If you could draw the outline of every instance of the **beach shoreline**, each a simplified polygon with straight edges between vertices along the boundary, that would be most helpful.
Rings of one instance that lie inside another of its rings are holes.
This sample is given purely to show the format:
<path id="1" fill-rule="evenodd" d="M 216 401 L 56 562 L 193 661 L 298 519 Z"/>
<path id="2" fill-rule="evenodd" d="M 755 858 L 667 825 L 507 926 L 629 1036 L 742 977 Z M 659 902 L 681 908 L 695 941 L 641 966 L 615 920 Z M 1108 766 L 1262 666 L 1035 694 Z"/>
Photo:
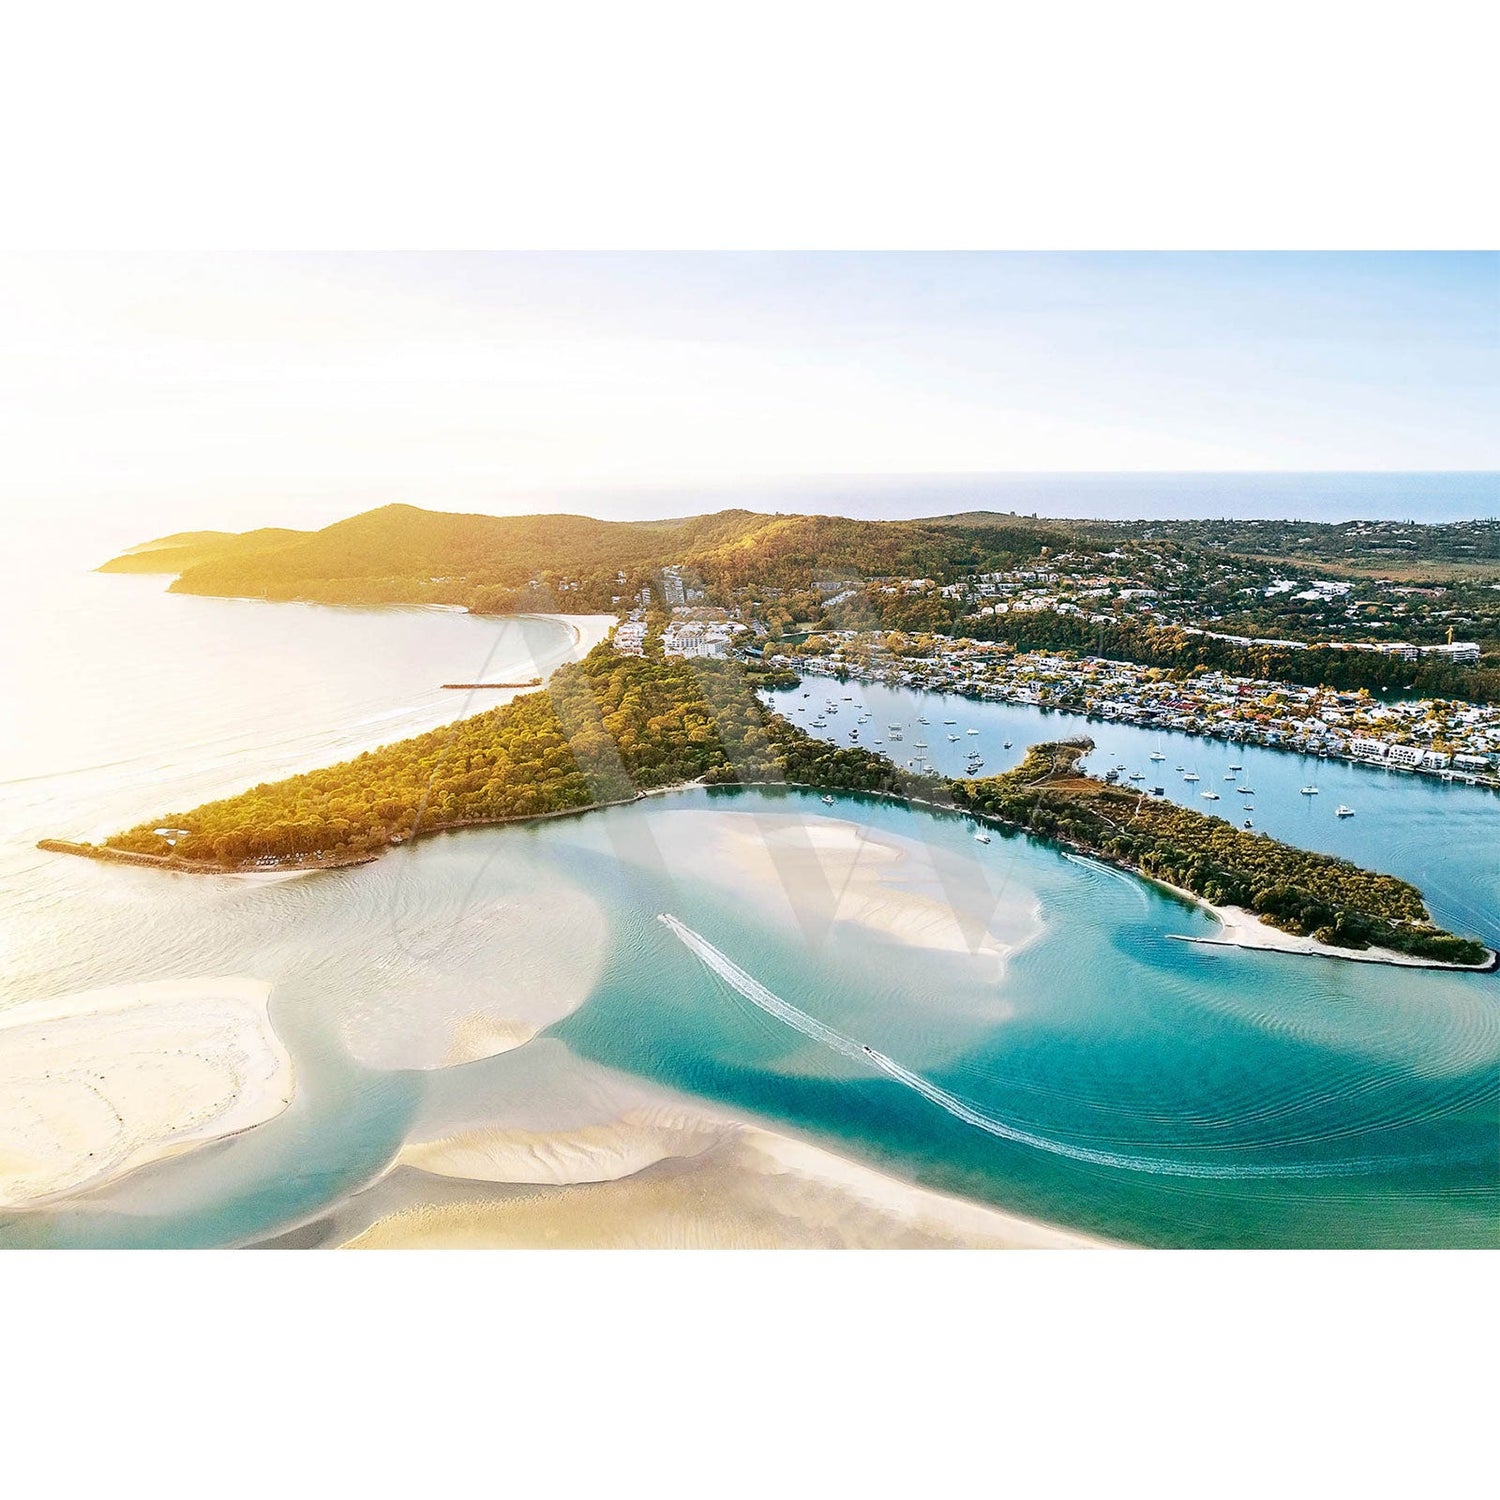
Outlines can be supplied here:
<path id="1" fill-rule="evenodd" d="M 241 976 L 141 982 L 8 1006 L 0 1016 L 0 1209 L 22 1211 L 45 1207 L 121 1178 L 151 1163 L 242 1133 L 273 1119 L 289 1107 L 296 1091 L 293 1058 L 269 1018 L 270 985 Z"/>
<path id="2" fill-rule="evenodd" d="M 546 1133 L 468 1131 L 446 1140 L 407 1143 L 380 1178 L 330 1215 L 324 1249 L 636 1248 L 641 1249 L 911 1248 L 1076 1250 L 1130 1247 L 912 1182 L 793 1134 L 692 1103 L 626 1115 L 613 1125 Z"/>
<path id="3" fill-rule="evenodd" d="M 1128 866 L 1107 861 L 1090 849 L 1056 838 L 1042 838 L 1038 841 L 1104 869 L 1114 869 L 1168 891 L 1217 918 L 1227 935 L 1218 938 L 1168 933 L 1176 940 L 1207 946 L 1235 947 L 1419 969 L 1477 973 L 1500 972 L 1500 951 L 1487 949 L 1488 959 L 1472 966 L 1405 955 L 1383 948 L 1344 949 L 1274 928 L 1243 908 L 1219 908 L 1194 893 Z M 408 844 L 442 833 L 522 825 L 555 818 L 578 817 L 650 798 L 703 789 L 706 783 L 698 780 L 639 790 L 632 797 L 510 818 L 472 820 L 430 825 L 415 832 Z M 242 876 L 257 873 L 254 868 L 185 861 L 51 839 L 37 842 L 40 849 L 95 859 L 150 866 L 172 873 Z M 1029 837 L 1038 837 L 1005 821 L 974 810 L 878 790 L 852 789 L 840 795 L 873 798 L 979 823 Z M 368 854 L 279 866 L 280 873 L 298 873 L 371 863 L 397 845 L 387 845 Z M 826 788 L 795 782 L 740 782 L 722 784 L 726 790 L 825 792 Z"/>

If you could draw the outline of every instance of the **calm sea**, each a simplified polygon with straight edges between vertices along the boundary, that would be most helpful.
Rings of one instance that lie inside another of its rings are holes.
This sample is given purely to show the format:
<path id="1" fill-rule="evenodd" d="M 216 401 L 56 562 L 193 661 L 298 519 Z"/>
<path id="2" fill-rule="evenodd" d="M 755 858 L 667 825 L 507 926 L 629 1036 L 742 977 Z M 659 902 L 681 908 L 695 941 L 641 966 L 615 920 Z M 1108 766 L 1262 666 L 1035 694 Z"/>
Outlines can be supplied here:
<path id="1" fill-rule="evenodd" d="M 579 1006 L 546 1035 L 578 1058 L 761 1118 L 925 1184 L 1131 1242 L 1179 1245 L 1493 1245 L 1500 1241 L 1500 980 L 1193 947 L 1170 937 L 1213 930 L 1204 916 L 1138 881 L 1074 863 L 1020 836 L 977 845 L 963 821 L 863 799 L 695 792 L 567 821 L 439 836 L 360 867 L 275 883 L 169 875 L 38 854 L 36 836 L 94 834 L 418 729 L 456 711 L 439 682 L 557 660 L 566 642 L 551 625 L 408 611 L 366 612 L 178 598 L 152 579 L 85 576 L 33 581 L 30 597 L 9 596 L 3 697 L 11 726 L 0 762 L 0 1003 L 156 978 L 245 973 L 273 984 L 272 1013 L 297 1062 L 298 1098 L 282 1117 L 239 1138 L 159 1165 L 68 1207 L 0 1218 L 0 1243 L 202 1245 L 248 1243 L 315 1215 L 379 1175 L 439 1091 L 461 1087 L 473 1115 L 528 1086 L 531 1046 L 459 1068 L 436 1068 L 434 1021 L 485 1009 L 501 984 L 578 993 Z M 684 879 L 666 858 L 680 814 L 835 817 L 943 852 L 1041 921 L 997 984 L 992 966 L 834 927 L 815 935 L 766 922 L 729 869 Z M 1245 750 L 1233 755 L 1254 781 L 1259 826 L 1417 879 L 1442 921 L 1500 942 L 1500 800 L 1487 792 Z M 869 1074 L 746 1000 L 655 920 L 668 910 L 798 1011 L 886 1053 L 1011 1133 L 987 1133 L 893 1079 Z M 865 690 L 879 722 L 929 717 L 939 758 L 956 731 L 998 769 L 1032 739 L 1081 721 L 874 689 Z M 1098 761 L 1148 769 L 1156 737 L 1097 725 Z M 1228 749 L 1167 739 L 1163 752 L 1216 786 Z M 1311 774 L 1324 789 L 1312 807 L 1294 789 Z"/>

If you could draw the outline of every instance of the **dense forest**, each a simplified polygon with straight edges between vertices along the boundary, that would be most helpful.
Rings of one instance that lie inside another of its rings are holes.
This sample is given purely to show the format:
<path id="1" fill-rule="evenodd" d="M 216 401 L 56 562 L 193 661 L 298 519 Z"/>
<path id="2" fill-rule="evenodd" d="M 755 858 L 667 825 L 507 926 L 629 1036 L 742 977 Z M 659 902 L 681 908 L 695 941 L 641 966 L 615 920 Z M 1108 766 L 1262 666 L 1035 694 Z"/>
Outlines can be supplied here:
<path id="1" fill-rule="evenodd" d="M 170 848 L 158 828 L 177 830 L 173 862 L 233 868 L 260 860 L 323 862 L 358 857 L 425 831 L 577 810 L 630 798 L 641 790 L 699 780 L 712 784 L 784 782 L 926 796 L 938 783 L 910 776 L 873 751 L 832 746 L 793 727 L 759 701 L 754 681 L 737 662 L 663 658 L 655 646 L 644 657 L 621 656 L 605 643 L 577 663 L 557 670 L 546 689 L 519 697 L 508 705 L 338 764 L 140 825 L 107 841 L 107 849 L 164 856 Z"/>
<path id="2" fill-rule="evenodd" d="M 1020 767 L 995 777 L 954 783 L 948 788 L 955 804 L 1075 846 L 1194 893 L 1216 905 L 1245 907 L 1276 927 L 1351 950 L 1376 946 L 1423 958 L 1459 964 L 1479 964 L 1487 957 L 1483 946 L 1433 927 L 1419 892 L 1405 882 L 1320 853 L 1298 849 L 1162 799 L 1110 785 L 1080 773 L 1076 764 L 1093 742 L 1083 739 L 1032 746 Z"/>

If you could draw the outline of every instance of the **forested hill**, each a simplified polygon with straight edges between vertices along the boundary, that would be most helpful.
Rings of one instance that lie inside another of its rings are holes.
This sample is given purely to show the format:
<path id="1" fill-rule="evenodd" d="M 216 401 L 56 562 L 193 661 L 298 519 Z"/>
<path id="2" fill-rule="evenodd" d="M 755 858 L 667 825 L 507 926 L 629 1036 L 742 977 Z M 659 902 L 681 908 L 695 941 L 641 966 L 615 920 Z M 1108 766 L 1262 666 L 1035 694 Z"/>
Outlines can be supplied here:
<path id="1" fill-rule="evenodd" d="M 663 566 L 681 564 L 714 590 L 752 585 L 796 593 L 827 577 L 944 576 L 1032 559 L 1058 539 L 1056 531 L 1001 515 L 954 521 L 869 521 L 826 516 L 766 515 L 738 509 L 678 520 L 615 522 L 574 515 L 496 516 L 434 512 L 400 504 L 382 507 L 313 532 L 221 534 L 166 539 L 104 565 L 108 571 L 181 571 L 172 589 L 184 593 L 337 603 L 448 603 L 483 611 L 524 607 L 528 588 L 544 603 L 598 609 L 631 592 Z"/>
<path id="2" fill-rule="evenodd" d="M 206 531 L 179 533 L 141 544 L 101 565 L 99 572 L 154 574 L 180 574 L 189 569 L 207 563 L 246 559 L 261 553 L 279 550 L 308 535 L 303 531 L 281 528 L 264 528 L 245 533 Z"/>

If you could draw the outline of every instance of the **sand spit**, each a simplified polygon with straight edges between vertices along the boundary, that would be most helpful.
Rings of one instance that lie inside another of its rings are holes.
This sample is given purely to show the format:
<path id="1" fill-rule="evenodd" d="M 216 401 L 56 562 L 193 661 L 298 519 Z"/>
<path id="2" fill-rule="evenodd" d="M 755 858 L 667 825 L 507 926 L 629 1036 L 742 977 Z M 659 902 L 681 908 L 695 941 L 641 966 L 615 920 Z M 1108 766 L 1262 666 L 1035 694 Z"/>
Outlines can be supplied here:
<path id="1" fill-rule="evenodd" d="M 424 1158 L 419 1147 L 402 1153 L 408 1168 L 389 1179 L 374 1221 L 343 1238 L 345 1248 L 1081 1248 L 1101 1242 L 906 1183 L 803 1142 L 759 1127 L 679 1117 L 675 1124 L 661 1120 L 621 1121 L 615 1132 L 578 1131 L 548 1143 L 518 1141 L 511 1132 L 481 1133 L 429 1148 L 428 1167 L 511 1172 L 531 1166 L 573 1174 L 585 1169 L 592 1177 L 580 1185 L 485 1191 L 477 1182 L 428 1184 L 409 1167 Z M 631 1156 L 664 1149 L 670 1153 L 628 1175 L 600 1181 L 591 1174 L 625 1168 Z M 392 1203 L 398 1185 L 405 1203 Z"/>
<path id="2" fill-rule="evenodd" d="M 1466 972 L 1488 972 L 1496 969 L 1496 956 L 1492 951 L 1486 960 L 1476 965 L 1461 965 L 1404 954 L 1378 947 L 1359 950 L 1325 944 L 1310 936 L 1289 933 L 1263 922 L 1255 912 L 1236 906 L 1216 906 L 1181 888 L 1166 886 L 1171 890 L 1210 913 L 1220 924 L 1220 936 L 1169 934 L 1174 940 L 1208 946 L 1233 947 L 1420 969 Z"/>
<path id="3" fill-rule="evenodd" d="M 251 1128 L 284 1111 L 294 1090 L 292 1060 L 268 1020 L 269 986 L 244 978 L 216 977 L 152 982 L 21 1004 L 0 1011 L 0 1208 L 37 1206 L 122 1176 L 139 1166 Z"/>

